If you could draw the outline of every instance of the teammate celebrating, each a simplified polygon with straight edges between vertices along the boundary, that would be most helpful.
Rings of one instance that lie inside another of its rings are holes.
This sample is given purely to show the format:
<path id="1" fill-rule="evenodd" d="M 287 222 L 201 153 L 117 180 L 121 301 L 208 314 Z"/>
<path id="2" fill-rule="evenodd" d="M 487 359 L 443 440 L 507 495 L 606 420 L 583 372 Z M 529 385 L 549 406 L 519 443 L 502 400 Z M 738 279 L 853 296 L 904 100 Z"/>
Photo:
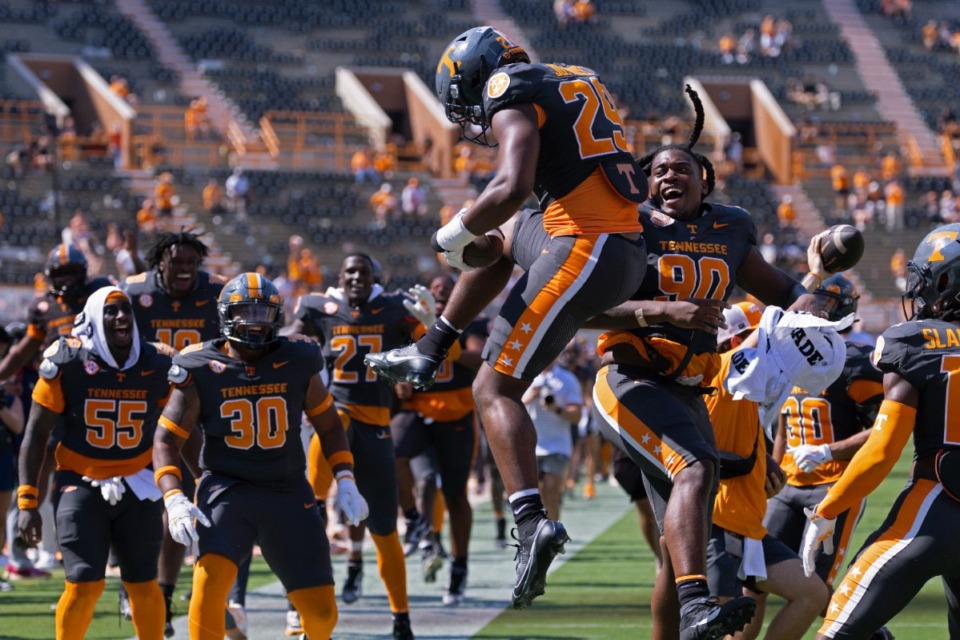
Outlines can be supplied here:
<path id="1" fill-rule="evenodd" d="M 960 635 L 960 556 L 956 552 L 956 533 L 960 528 L 960 435 L 954 411 L 956 378 L 960 373 L 960 241 L 960 225 L 952 224 L 934 229 L 921 242 L 908 266 L 908 284 L 902 299 L 910 302 L 909 320 L 887 329 L 878 341 L 872 360 L 883 373 L 884 398 L 870 435 L 824 498 L 807 514 L 812 519 L 803 539 L 804 569 L 809 576 L 815 571 L 819 544 L 833 539 L 837 517 L 859 504 L 891 470 L 911 436 L 915 445 L 911 476 L 881 528 L 869 536 L 833 595 L 817 638 L 866 638 L 901 611 L 930 579 L 941 575 L 947 598 L 950 636 Z"/>
<path id="2" fill-rule="evenodd" d="M 649 255 L 647 272 L 634 300 L 615 308 L 590 323 L 592 327 L 621 329 L 602 335 L 597 349 L 602 355 L 594 397 L 605 437 L 630 455 L 641 467 L 660 530 L 663 567 L 657 578 L 652 600 L 655 638 L 674 637 L 679 624 L 681 640 L 712 638 L 740 629 L 753 615 L 755 604 L 749 597 L 736 598 L 721 606 L 709 597 L 706 575 L 706 544 L 717 477 L 718 453 L 703 397 L 720 364 L 715 345 L 718 327 L 724 327 L 722 311 L 735 285 L 741 287 L 765 303 L 785 308 L 822 281 L 823 269 L 815 236 L 807 252 L 811 271 L 802 285 L 766 262 L 757 249 L 757 230 L 750 214 L 741 208 L 704 202 L 714 187 L 714 170 L 708 159 L 692 149 L 703 127 L 703 109 L 696 91 L 686 88 L 696 109 L 696 120 L 688 143 L 663 146 L 639 161 L 650 176 L 650 199 L 639 208 Z"/>
<path id="3" fill-rule="evenodd" d="M 405 310 L 402 295 L 385 295 L 382 286 L 374 282 L 374 263 L 367 254 L 355 253 L 345 257 L 341 265 L 338 288 L 329 288 L 325 294 L 309 294 L 301 298 L 295 312 L 296 320 L 284 330 L 285 335 L 303 334 L 319 340 L 330 375 L 330 390 L 338 408 L 349 417 L 347 436 L 355 459 L 357 482 L 361 492 L 370 501 L 370 516 L 366 523 L 377 549 L 379 573 L 385 585 L 394 619 L 394 636 L 400 640 L 411 638 L 404 554 L 396 528 L 398 500 L 394 446 L 389 427 L 394 398 L 392 389 L 379 383 L 363 363 L 363 355 L 392 348 L 406 342 L 419 322 Z M 356 526 L 350 533 L 352 543 L 342 595 L 344 603 L 353 603 L 361 596 L 363 572 L 362 547 L 365 530 Z M 313 486 L 317 495 L 325 495 L 327 486 Z M 328 454 L 325 449 L 311 446 L 311 457 L 316 453 Z M 322 460 L 312 460 L 311 467 L 322 466 Z"/>
<path id="4" fill-rule="evenodd" d="M 786 473 L 786 486 L 768 504 L 764 525 L 771 535 L 799 553 L 807 520 L 803 509 L 812 508 L 824 498 L 829 488 L 840 477 L 850 460 L 867 438 L 883 397 L 882 374 L 870 361 L 872 347 L 852 342 L 846 341 L 846 364 L 840 378 L 823 391 L 795 389 L 781 408 L 773 455 Z M 829 587 L 846 557 L 840 551 L 849 547 L 854 528 L 866 504 L 862 502 L 838 516 L 831 554 L 821 549 L 816 560 L 816 573 Z M 854 284 L 840 273 L 826 279 L 815 293 L 822 298 L 829 300 L 827 318 L 835 321 L 857 311 L 859 297 Z M 851 334 L 848 328 L 840 333 L 846 338 Z"/>
<path id="5" fill-rule="evenodd" d="M 625 127 L 610 94 L 593 70 L 578 66 L 531 63 L 527 52 L 491 26 L 472 28 L 455 38 L 440 57 L 435 86 L 448 118 L 462 127 L 465 139 L 487 145 L 489 133 L 499 144 L 496 175 L 468 210 L 462 210 L 435 234 L 433 243 L 450 265 L 467 271 L 462 249 L 478 235 L 491 231 L 512 217 L 533 192 L 539 200 L 548 241 L 526 260 L 515 260 L 527 270 L 509 294 L 487 340 L 485 359 L 474 384 L 474 398 L 508 495 L 517 527 L 519 546 L 512 605 L 523 609 L 544 592 L 547 568 L 569 538 L 562 524 L 547 519 L 538 488 L 535 428 L 520 398 L 536 376 L 557 357 L 586 319 L 625 300 L 639 287 L 646 263 L 635 206 L 647 195 L 645 178 L 628 150 Z M 366 362 L 386 381 L 409 381 L 422 388 L 432 382 L 447 352 L 463 330 L 506 285 L 514 266 L 509 258 L 459 279 L 444 313 L 417 343 L 396 351 L 368 356 Z M 514 253 L 522 243 L 513 238 Z"/>
<path id="6" fill-rule="evenodd" d="M 170 531 L 176 541 L 197 549 L 189 618 L 191 639 L 222 640 L 225 631 L 223 607 L 239 565 L 258 543 L 301 616 L 306 633 L 312 638 L 328 639 L 337 620 L 330 555 L 322 518 L 305 474 L 305 457 L 299 436 L 301 415 L 305 414 L 318 433 L 338 483 L 338 506 L 353 525 L 366 517 L 367 507 L 353 480 L 353 463 L 333 400 L 321 380 L 322 356 L 314 341 L 282 338 L 278 332 L 283 323 L 283 303 L 274 284 L 256 273 L 244 273 L 226 283 L 218 304 L 222 338 L 187 347 L 174 361 L 168 376 L 175 387 L 155 435 L 153 459 L 157 482 L 164 495 Z M 181 491 L 179 452 L 196 424 L 203 435 L 202 470 L 195 506 Z M 194 517 L 205 527 L 196 531 Z"/>
<path id="7" fill-rule="evenodd" d="M 160 342 L 180 350 L 187 346 L 216 338 L 220 335 L 217 301 L 225 281 L 221 276 L 210 274 L 200 268 L 209 251 L 198 235 L 182 230 L 177 233 L 166 232 L 159 234 L 147 257 L 149 270 L 127 277 L 119 286 L 130 296 L 140 334 L 147 340 Z M 176 583 L 183 564 L 185 548 L 172 540 L 168 529 L 164 527 L 164 540 L 160 555 L 159 580 L 166 608 L 166 636 L 174 635 L 171 603 Z M 195 480 L 186 462 L 181 461 L 182 488 L 186 496 L 194 496 Z M 195 460 L 199 454 L 200 438 L 198 432 L 193 431 L 194 437 L 187 445 L 186 455 Z M 121 611 L 125 612 L 124 594 L 121 589 Z M 242 612 L 236 612 L 237 603 L 233 615 L 242 617 Z M 242 602 L 243 598 L 231 598 Z"/>
<path id="8" fill-rule="evenodd" d="M 73 331 L 76 338 L 62 337 L 45 351 L 20 457 L 20 485 L 18 491 L 20 536 L 31 546 L 39 543 L 41 532 L 37 484 L 49 436 L 61 416 L 64 422 L 63 438 L 56 451 L 57 481 L 60 491 L 57 512 L 57 531 L 66 574 L 65 590 L 57 606 L 56 633 L 58 640 L 82 639 L 92 619 L 96 603 L 104 589 L 105 569 L 110 546 L 116 550 L 124 587 L 130 595 L 133 622 L 139 639 L 158 640 L 163 637 L 164 625 L 161 592 L 157 583 L 157 563 L 162 533 L 160 495 L 146 466 L 150 463 L 154 428 L 161 408 L 170 391 L 165 375 L 171 364 L 171 349 L 140 341 L 129 298 L 116 287 L 104 287 L 91 294 Z"/>

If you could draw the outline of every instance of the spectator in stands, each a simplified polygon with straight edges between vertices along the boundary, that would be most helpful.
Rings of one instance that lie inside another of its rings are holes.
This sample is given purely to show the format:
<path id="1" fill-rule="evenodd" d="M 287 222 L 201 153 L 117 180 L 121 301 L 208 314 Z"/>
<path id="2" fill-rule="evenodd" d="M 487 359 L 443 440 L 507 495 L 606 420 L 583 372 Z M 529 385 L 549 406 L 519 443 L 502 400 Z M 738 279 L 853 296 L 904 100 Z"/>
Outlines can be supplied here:
<path id="1" fill-rule="evenodd" d="M 163 164 L 166 159 L 166 144 L 163 137 L 160 133 L 154 133 L 149 139 L 147 146 L 145 162 L 147 170 L 151 170 Z"/>
<path id="2" fill-rule="evenodd" d="M 159 177 L 158 181 L 155 187 L 154 194 L 157 211 L 161 217 L 171 217 L 173 212 L 174 204 L 174 200 L 177 195 L 177 191 L 173 181 L 173 175 L 169 172 L 163 172 Z"/>
<path id="3" fill-rule="evenodd" d="M 422 218 L 426 216 L 427 212 L 427 207 L 426 196 L 419 185 L 419 180 L 415 177 L 410 177 L 408 180 L 401 193 L 401 208 L 405 217 L 410 218 Z"/>
<path id="4" fill-rule="evenodd" d="M 148 238 L 152 238 L 156 231 L 158 216 L 152 199 L 146 198 L 142 201 L 141 206 L 136 215 L 137 225 L 138 229 Z"/>
<path id="5" fill-rule="evenodd" d="M 904 23 L 909 20 L 912 9 L 912 0 L 881 0 L 881 10 L 883 14 L 894 19 L 895 21 Z"/>
<path id="6" fill-rule="evenodd" d="M 224 204 L 224 193 L 216 178 L 210 178 L 207 183 L 202 192 L 202 199 L 204 210 L 214 216 L 222 215 L 226 210 Z"/>
<path id="7" fill-rule="evenodd" d="M 247 205 L 250 198 L 250 190 L 249 181 L 242 167 L 238 166 L 233 169 L 231 174 L 227 179 L 225 183 L 225 191 L 226 195 L 227 209 L 234 217 L 235 221 L 242 223 L 247 220 Z"/>
<path id="8" fill-rule="evenodd" d="M 905 225 L 905 209 L 904 205 L 905 195 L 902 185 L 896 180 L 890 180 L 884 187 L 884 199 L 885 207 L 886 229 L 889 233 L 903 229 Z"/>
<path id="9" fill-rule="evenodd" d="M 934 190 L 929 190 L 924 195 L 920 205 L 926 221 L 935 226 L 943 225 L 943 219 L 940 210 L 940 204 L 937 192 Z"/>
<path id="10" fill-rule="evenodd" d="M 907 270 L 906 266 L 907 260 L 905 252 L 903 248 L 897 248 L 891 256 L 890 261 L 890 269 L 896 285 L 898 289 L 902 292 L 906 291 L 907 277 Z"/>
<path id="11" fill-rule="evenodd" d="M 14 178 L 21 178 L 25 174 L 25 170 L 30 166 L 29 157 L 29 144 L 23 144 L 16 147 L 8 153 L 5 159 L 6 164 L 10 167 Z"/>
<path id="12" fill-rule="evenodd" d="M 957 201 L 952 190 L 947 189 L 942 192 L 939 201 L 939 214 L 944 223 L 950 223 L 957 221 Z"/>
<path id="13" fill-rule="evenodd" d="M 553 4 L 553 9 L 555 17 L 559 26 L 564 28 L 572 19 L 574 0 L 555 0 Z"/>
<path id="14" fill-rule="evenodd" d="M 880 162 L 880 168 L 881 180 L 885 182 L 899 178 L 902 172 L 902 168 L 900 160 L 894 152 L 885 153 Z"/>
<path id="15" fill-rule="evenodd" d="M 727 159 L 731 162 L 735 172 L 740 175 L 743 170 L 743 157 L 744 147 L 741 135 L 738 131 L 733 131 L 728 142 L 724 147 L 724 153 Z"/>
<path id="16" fill-rule="evenodd" d="M 759 52 L 762 57 L 776 57 L 780 55 L 781 51 L 781 43 L 777 37 L 777 21 L 773 15 L 767 14 L 762 20 L 759 29 L 760 33 L 759 42 Z"/>
<path id="17" fill-rule="evenodd" d="M 850 193 L 850 180 L 848 170 L 843 164 L 837 163 L 832 166 L 830 170 L 832 188 L 835 195 L 835 213 L 837 218 L 843 218 L 847 211 L 848 197 Z"/>
<path id="18" fill-rule="evenodd" d="M 783 195 L 777 209 L 777 216 L 781 229 L 796 228 L 796 210 L 792 200 L 792 196 L 788 195 Z"/>
<path id="19" fill-rule="evenodd" d="M 596 13 L 596 7 L 592 1 L 593 0 L 576 0 L 573 5 L 573 18 L 578 22 L 590 22 L 594 21 Z"/>
<path id="20" fill-rule="evenodd" d="M 778 261 L 778 255 L 779 251 L 773 234 L 768 232 L 763 235 L 761 243 L 758 246 L 761 255 L 768 264 L 776 265 Z"/>
<path id="21" fill-rule="evenodd" d="M 115 170 L 120 170 L 122 166 L 123 137 L 121 125 L 115 122 L 111 127 L 108 137 L 108 153 L 112 159 Z"/>
<path id="22" fill-rule="evenodd" d="M 295 283 L 295 287 L 299 290 L 308 292 L 319 290 L 323 280 L 319 259 L 314 254 L 310 248 L 304 246 L 304 239 L 299 235 L 292 235 L 289 239 L 289 252 L 287 268 L 288 278 Z"/>
<path id="23" fill-rule="evenodd" d="M 737 44 L 733 35 L 729 33 L 726 33 L 720 38 L 718 46 L 722 64 L 733 64 L 736 60 L 736 50 Z"/>
<path id="24" fill-rule="evenodd" d="M 869 185 L 872 180 L 871 176 L 864 168 L 860 167 L 854 172 L 852 180 L 852 195 L 858 197 L 866 198 L 869 190 Z"/>
<path id="25" fill-rule="evenodd" d="M 924 47 L 929 51 L 934 51 L 940 43 L 939 40 L 939 32 L 936 19 L 929 19 L 924 25 L 922 29 L 922 39 Z"/>
<path id="26" fill-rule="evenodd" d="M 356 183 L 361 184 L 367 182 L 374 182 L 379 180 L 379 176 L 374 168 L 372 155 L 368 149 L 360 149 L 355 151 L 351 159 L 351 170 L 354 176 Z"/>
<path id="27" fill-rule="evenodd" d="M 207 112 L 207 101 L 205 97 L 200 97 L 191 101 L 184 114 L 184 121 L 185 133 L 188 141 L 193 141 L 197 139 L 203 140 L 209 138 L 210 127 L 209 118 Z"/>
<path id="28" fill-rule="evenodd" d="M 748 64 L 752 58 L 757 46 L 756 41 L 756 33 L 754 29 L 748 28 L 740 37 L 737 44 L 737 54 L 736 59 L 739 64 Z"/>
<path id="29" fill-rule="evenodd" d="M 121 76 L 117 75 L 111 76 L 109 88 L 114 93 L 125 100 L 130 92 L 129 86 L 127 80 Z"/>
<path id="30" fill-rule="evenodd" d="M 65 161 L 72 161 L 76 159 L 77 143 L 77 134 L 74 117 L 69 116 L 65 117 L 57 139 L 59 146 L 61 159 Z"/>
<path id="31" fill-rule="evenodd" d="M 381 229 L 386 227 L 390 219 L 396 216 L 398 209 L 398 202 L 390 183 L 386 182 L 370 196 L 369 203 L 374 215 L 374 226 Z"/>
<path id="32" fill-rule="evenodd" d="M 395 172 L 397 163 L 396 150 L 394 145 L 388 145 L 384 147 L 378 148 L 373 157 L 373 165 L 374 169 L 380 178 L 386 180 L 391 180 Z"/>
<path id="33" fill-rule="evenodd" d="M 46 172 L 50 170 L 53 164 L 54 160 L 53 152 L 51 144 L 51 139 L 49 135 L 41 135 L 38 139 L 31 143 L 30 151 L 31 157 L 31 165 L 42 172 Z"/>

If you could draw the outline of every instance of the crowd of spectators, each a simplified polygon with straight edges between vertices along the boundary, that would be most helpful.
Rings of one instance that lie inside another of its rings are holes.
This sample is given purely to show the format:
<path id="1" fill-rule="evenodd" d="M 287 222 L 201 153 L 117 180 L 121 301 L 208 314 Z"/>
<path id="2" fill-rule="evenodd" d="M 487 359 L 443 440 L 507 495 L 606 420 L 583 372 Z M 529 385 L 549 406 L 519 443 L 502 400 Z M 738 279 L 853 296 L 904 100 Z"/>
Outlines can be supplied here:
<path id="1" fill-rule="evenodd" d="M 597 10 L 595 3 L 591 0 L 555 0 L 553 8 L 557 23 L 560 27 L 564 27 L 572 23 L 585 23 L 595 21 Z"/>
<path id="2" fill-rule="evenodd" d="M 738 37 L 734 34 L 728 32 L 721 36 L 718 46 L 722 63 L 727 64 L 746 64 L 757 58 L 777 58 L 790 44 L 792 33 L 792 25 L 788 19 L 767 14 L 762 20 L 758 28 L 748 28 Z"/>

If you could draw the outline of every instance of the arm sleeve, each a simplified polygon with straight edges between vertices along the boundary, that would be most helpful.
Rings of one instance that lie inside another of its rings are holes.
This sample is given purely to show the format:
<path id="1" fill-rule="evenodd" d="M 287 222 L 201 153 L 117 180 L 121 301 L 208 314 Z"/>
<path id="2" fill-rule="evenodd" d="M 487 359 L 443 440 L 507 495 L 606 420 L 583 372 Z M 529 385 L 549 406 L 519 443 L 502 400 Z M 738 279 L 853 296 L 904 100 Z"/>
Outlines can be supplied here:
<path id="1" fill-rule="evenodd" d="M 871 433 L 866 442 L 854 456 L 839 480 L 829 490 L 827 495 L 817 508 L 817 513 L 826 518 L 835 518 L 872 492 L 888 474 L 898 460 L 903 449 L 909 440 L 915 425 L 917 409 L 892 400 L 885 400 L 881 406 Z"/>

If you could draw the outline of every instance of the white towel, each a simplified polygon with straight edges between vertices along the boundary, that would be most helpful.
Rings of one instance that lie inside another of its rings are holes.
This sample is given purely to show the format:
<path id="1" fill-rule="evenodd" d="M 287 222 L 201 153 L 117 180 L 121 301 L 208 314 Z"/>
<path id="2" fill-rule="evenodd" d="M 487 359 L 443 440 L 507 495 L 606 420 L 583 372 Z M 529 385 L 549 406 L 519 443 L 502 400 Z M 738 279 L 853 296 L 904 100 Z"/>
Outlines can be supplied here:
<path id="1" fill-rule="evenodd" d="M 755 577 L 758 581 L 766 580 L 767 576 L 765 557 L 761 540 L 749 538 L 744 538 L 742 561 L 738 573 L 739 580 L 745 580 L 751 576 Z"/>
<path id="2" fill-rule="evenodd" d="M 758 326 L 758 344 L 756 348 L 740 349 L 732 358 L 730 372 L 725 382 L 727 390 L 733 395 L 735 400 L 747 399 L 758 403 L 761 423 L 767 425 L 795 386 L 817 394 L 838 378 L 845 364 L 846 346 L 838 331 L 848 327 L 854 322 L 854 314 L 850 314 L 839 322 L 832 322 L 805 312 L 785 311 L 775 306 L 767 306 Z"/>
<path id="3" fill-rule="evenodd" d="M 162 493 L 156 485 L 154 474 L 152 470 L 145 468 L 132 475 L 124 476 L 124 480 L 137 499 L 144 500 L 156 501 L 162 499 Z"/>
<path id="4" fill-rule="evenodd" d="M 139 335 L 136 322 L 132 320 L 132 346 L 126 362 L 122 366 L 118 366 L 106 342 L 103 325 L 103 310 L 107 297 L 114 292 L 126 296 L 117 286 L 107 286 L 97 290 L 89 296 L 83 310 L 76 317 L 72 334 L 80 340 L 84 348 L 96 354 L 111 367 L 122 371 L 134 366 L 139 359 L 140 349 Z"/>

